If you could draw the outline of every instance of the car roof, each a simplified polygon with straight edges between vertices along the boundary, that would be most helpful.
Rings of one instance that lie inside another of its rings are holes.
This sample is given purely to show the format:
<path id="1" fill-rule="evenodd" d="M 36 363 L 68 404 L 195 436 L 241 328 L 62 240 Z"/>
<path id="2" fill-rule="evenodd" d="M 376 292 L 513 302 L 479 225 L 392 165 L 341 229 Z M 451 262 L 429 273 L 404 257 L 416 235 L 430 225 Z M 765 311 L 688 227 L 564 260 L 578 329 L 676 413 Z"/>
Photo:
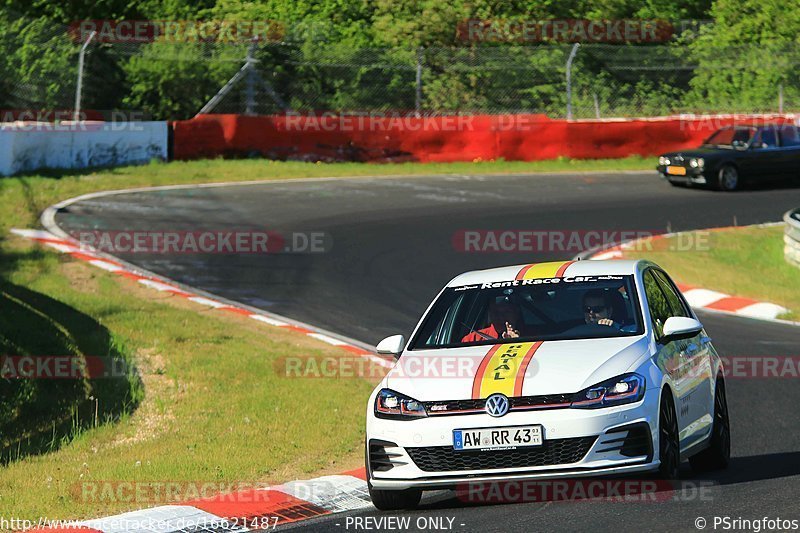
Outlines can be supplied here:
<path id="1" fill-rule="evenodd" d="M 489 283 L 525 279 L 565 277 L 586 276 L 621 275 L 632 275 L 636 273 L 643 260 L 630 260 L 611 259 L 603 260 L 564 261 L 523 264 L 466 272 L 456 277 L 448 283 L 448 287 L 455 287 L 479 283 Z"/>

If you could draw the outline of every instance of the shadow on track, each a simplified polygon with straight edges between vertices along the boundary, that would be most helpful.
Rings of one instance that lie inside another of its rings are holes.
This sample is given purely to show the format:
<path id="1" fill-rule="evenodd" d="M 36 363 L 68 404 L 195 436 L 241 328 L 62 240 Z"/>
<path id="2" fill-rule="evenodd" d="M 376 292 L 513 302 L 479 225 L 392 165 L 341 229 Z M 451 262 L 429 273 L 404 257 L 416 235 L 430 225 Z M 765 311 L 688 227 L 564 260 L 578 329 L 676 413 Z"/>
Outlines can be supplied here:
<path id="1" fill-rule="evenodd" d="M 680 480 L 673 483 L 662 481 L 653 481 L 657 488 L 651 494 L 656 501 L 668 501 L 667 495 L 676 490 L 680 491 L 683 483 L 689 488 L 699 485 L 723 486 L 789 477 L 800 475 L 800 452 L 785 452 L 732 458 L 726 470 L 695 475 L 687 463 L 683 464 Z M 486 501 L 468 501 L 454 493 L 441 491 L 439 496 L 428 503 L 424 503 L 419 507 L 418 512 L 475 507 L 524 503 L 549 503 L 553 502 L 570 503 L 592 502 L 591 498 L 577 499 L 570 501 L 554 498 L 546 498 L 527 501 Z M 646 483 L 650 478 L 641 479 L 630 477 L 610 477 L 608 478 L 584 478 L 587 483 L 603 480 L 611 482 L 634 482 L 638 480 Z M 576 483 L 580 477 L 573 480 L 558 480 L 564 483 Z"/>

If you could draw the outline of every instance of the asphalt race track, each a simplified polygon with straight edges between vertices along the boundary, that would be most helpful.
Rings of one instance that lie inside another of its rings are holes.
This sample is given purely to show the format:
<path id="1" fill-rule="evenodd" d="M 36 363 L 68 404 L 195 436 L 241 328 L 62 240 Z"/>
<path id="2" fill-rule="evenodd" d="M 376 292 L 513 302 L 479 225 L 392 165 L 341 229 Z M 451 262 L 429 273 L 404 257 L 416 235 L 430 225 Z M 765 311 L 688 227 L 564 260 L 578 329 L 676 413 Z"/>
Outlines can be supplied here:
<path id="1" fill-rule="evenodd" d="M 172 279 L 227 298 L 322 327 L 373 345 L 387 334 L 409 333 L 431 299 L 454 275 L 466 270 L 573 257 L 580 249 L 553 249 L 521 253 L 465 253 L 454 236 L 465 230 L 606 231 L 639 231 L 658 232 L 777 221 L 787 209 L 800 205 L 800 188 L 787 187 L 731 193 L 675 188 L 649 173 L 513 176 L 463 176 L 299 181 L 130 193 L 82 201 L 62 210 L 55 219 L 64 230 L 263 231 L 324 233 L 328 249 L 319 253 L 245 254 L 118 254 L 122 259 Z M 730 467 L 722 473 L 696 475 L 684 464 L 683 482 L 714 486 L 686 491 L 679 501 L 639 502 L 536 502 L 496 505 L 468 505 L 447 492 L 430 493 L 419 511 L 394 514 L 410 518 L 413 527 L 419 517 L 451 518 L 454 531 L 696 530 L 695 518 L 704 517 L 713 531 L 713 516 L 800 519 L 797 503 L 800 484 L 800 388 L 796 379 L 739 379 L 728 380 L 733 456 Z M 720 315 L 700 315 L 722 356 L 800 355 L 800 328 Z M 388 516 L 374 511 L 330 516 L 293 526 L 308 530 L 356 530 L 346 516 Z"/>

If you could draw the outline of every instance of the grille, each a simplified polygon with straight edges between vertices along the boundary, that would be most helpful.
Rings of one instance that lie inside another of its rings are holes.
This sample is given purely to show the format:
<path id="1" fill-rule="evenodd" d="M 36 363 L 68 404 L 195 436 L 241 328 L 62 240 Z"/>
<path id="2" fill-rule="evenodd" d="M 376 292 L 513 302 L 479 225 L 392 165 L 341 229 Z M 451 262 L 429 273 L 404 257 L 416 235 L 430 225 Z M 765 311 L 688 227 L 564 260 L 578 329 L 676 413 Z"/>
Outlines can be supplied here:
<path id="1" fill-rule="evenodd" d="M 469 470 L 479 470 L 532 467 L 568 464 L 578 462 L 587 454 L 597 437 L 586 437 L 546 440 L 542 446 L 520 448 L 513 450 L 483 451 L 456 451 L 450 446 L 422 447 L 410 447 L 405 450 L 422 471 L 433 472 Z"/>
<path id="2" fill-rule="evenodd" d="M 554 395 L 530 396 L 510 398 L 511 408 L 543 407 L 544 408 L 556 405 L 570 404 L 575 394 L 552 394 Z"/>
<path id="3" fill-rule="evenodd" d="M 465 400 L 437 401 L 422 402 L 429 415 L 433 416 L 438 415 L 457 414 L 461 412 L 480 411 L 484 410 L 486 399 L 467 399 Z M 550 395 L 515 397 L 509 398 L 511 409 L 522 409 L 545 408 L 566 407 L 572 400 L 573 394 L 553 394 Z M 439 409 L 432 409 L 435 405 Z"/>

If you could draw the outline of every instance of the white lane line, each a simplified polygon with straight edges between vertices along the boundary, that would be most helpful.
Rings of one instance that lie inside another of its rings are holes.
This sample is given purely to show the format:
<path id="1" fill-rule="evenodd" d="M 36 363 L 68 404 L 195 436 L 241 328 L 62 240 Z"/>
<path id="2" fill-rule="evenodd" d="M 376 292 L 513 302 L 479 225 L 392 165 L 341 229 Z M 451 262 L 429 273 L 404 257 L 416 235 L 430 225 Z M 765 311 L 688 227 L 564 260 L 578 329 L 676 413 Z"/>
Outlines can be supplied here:
<path id="1" fill-rule="evenodd" d="M 286 322 L 282 321 L 258 314 L 253 314 L 249 316 L 251 318 L 270 325 L 280 327 L 284 327 L 290 325 Z"/>
<path id="2" fill-rule="evenodd" d="M 96 259 L 94 260 L 90 260 L 89 263 L 97 267 L 110 272 L 116 272 L 124 270 L 122 267 L 100 259 Z"/>
<path id="3" fill-rule="evenodd" d="M 306 335 L 314 338 L 326 343 L 336 346 L 349 346 L 349 344 L 332 337 L 319 333 L 310 333 Z"/>
<path id="4" fill-rule="evenodd" d="M 217 308 L 228 307 L 228 305 L 206 298 L 198 296 L 194 296 L 187 298 L 190 300 L 199 304 L 205 305 L 216 309 Z"/>

